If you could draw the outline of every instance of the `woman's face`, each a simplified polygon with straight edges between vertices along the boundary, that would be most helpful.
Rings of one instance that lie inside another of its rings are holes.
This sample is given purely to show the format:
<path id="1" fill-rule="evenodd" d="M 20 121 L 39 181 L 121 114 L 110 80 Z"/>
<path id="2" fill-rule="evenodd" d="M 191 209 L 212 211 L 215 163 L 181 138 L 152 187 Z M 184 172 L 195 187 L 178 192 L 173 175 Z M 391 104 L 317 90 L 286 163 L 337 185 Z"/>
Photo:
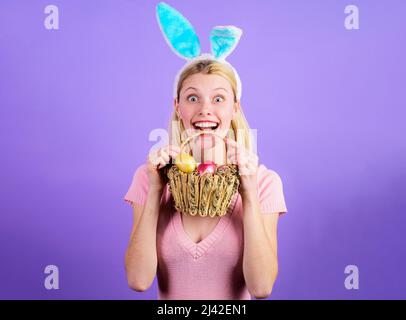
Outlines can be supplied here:
<path id="1" fill-rule="evenodd" d="M 226 79 L 221 76 L 212 74 L 211 75 L 199 73 L 187 78 L 183 83 L 179 97 L 179 101 L 175 100 L 174 104 L 176 111 L 181 119 L 186 130 L 192 134 L 197 132 L 206 131 L 214 132 L 224 138 L 230 128 L 231 122 L 239 107 L 239 101 L 234 103 L 234 97 L 231 85 Z M 203 135 L 205 137 L 210 135 Z"/>

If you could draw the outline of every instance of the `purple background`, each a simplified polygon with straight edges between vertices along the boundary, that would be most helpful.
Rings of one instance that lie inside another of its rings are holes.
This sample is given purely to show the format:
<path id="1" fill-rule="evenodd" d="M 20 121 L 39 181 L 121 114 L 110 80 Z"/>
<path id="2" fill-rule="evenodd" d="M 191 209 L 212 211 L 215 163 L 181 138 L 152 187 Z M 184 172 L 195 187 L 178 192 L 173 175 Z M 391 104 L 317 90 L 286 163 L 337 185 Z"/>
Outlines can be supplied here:
<path id="1" fill-rule="evenodd" d="M 405 1 L 212 1 L 168 1 L 191 21 L 200 37 L 203 51 L 209 51 L 208 35 L 214 25 L 234 24 L 244 30 L 241 42 L 228 60 L 238 69 L 243 85 L 242 105 L 251 127 L 258 130 L 258 146 L 260 161 L 281 175 L 289 213 L 280 220 L 278 233 L 280 271 L 271 299 L 316 299 L 406 298 L 406 264 L 405 241 L 406 209 L 405 76 L 406 38 Z M 1 143 L 0 238 L 0 299 L 156 299 L 156 282 L 147 292 L 139 293 L 128 289 L 124 269 L 124 257 L 132 222 L 132 209 L 123 200 L 135 169 L 143 163 L 153 142 L 148 141 L 149 132 L 156 128 L 165 128 L 172 108 L 172 83 L 176 72 L 184 63 L 169 50 L 155 19 L 155 1 L 116 0 L 104 1 L 8 1 L 0 3 L 0 139 Z M 43 285 L 45 265 L 56 264 L 60 272 L 60 290 L 46 290 Z M 344 7 L 349 4 L 358 5 L 360 12 L 360 30 L 344 29 Z M 44 29 L 44 7 L 52 3 L 59 7 L 60 30 Z M 360 290 L 346 290 L 344 268 L 350 264 L 358 265 L 360 274 Z"/>

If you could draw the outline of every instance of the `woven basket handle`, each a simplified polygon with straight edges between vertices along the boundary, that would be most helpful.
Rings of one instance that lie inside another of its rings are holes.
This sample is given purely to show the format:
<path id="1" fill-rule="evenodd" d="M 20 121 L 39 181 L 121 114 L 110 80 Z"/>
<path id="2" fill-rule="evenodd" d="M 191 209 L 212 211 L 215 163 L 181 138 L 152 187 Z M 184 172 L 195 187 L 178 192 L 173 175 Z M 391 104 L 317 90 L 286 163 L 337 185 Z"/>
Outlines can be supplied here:
<path id="1" fill-rule="evenodd" d="M 224 141 L 225 138 L 216 133 L 208 131 L 201 131 L 203 132 L 198 132 L 189 137 L 182 142 L 180 148 L 180 153 L 182 153 L 185 146 L 185 145 L 193 139 L 200 135 L 205 134 L 209 134 L 217 137 Z M 226 146 L 226 151 L 227 149 L 227 144 L 225 144 Z M 227 162 L 227 156 L 226 158 L 226 164 Z"/>

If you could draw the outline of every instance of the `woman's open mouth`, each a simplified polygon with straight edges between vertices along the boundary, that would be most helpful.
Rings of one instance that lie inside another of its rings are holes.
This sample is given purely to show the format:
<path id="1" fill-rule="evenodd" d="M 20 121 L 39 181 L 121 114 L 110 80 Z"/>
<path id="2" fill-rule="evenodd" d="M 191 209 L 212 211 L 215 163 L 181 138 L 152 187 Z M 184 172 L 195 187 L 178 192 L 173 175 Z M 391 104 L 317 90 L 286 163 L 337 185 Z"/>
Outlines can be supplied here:
<path id="1" fill-rule="evenodd" d="M 193 123 L 193 125 L 194 129 L 204 131 L 213 131 L 217 129 L 219 125 L 219 123 L 208 121 L 200 121 Z"/>

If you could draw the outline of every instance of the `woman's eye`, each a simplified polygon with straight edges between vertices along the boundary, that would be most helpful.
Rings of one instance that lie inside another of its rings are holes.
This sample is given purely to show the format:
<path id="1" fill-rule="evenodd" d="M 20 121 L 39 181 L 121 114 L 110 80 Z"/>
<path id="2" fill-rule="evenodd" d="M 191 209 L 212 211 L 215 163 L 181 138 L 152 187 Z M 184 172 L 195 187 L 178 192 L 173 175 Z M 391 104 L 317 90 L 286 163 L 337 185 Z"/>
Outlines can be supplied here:
<path id="1" fill-rule="evenodd" d="M 215 101 L 219 103 L 222 102 L 223 102 L 224 99 L 222 98 L 224 97 L 218 96 L 215 98 Z"/>
<path id="2" fill-rule="evenodd" d="M 188 97 L 188 101 L 192 102 L 196 102 L 197 101 L 197 97 L 194 95 Z"/>

